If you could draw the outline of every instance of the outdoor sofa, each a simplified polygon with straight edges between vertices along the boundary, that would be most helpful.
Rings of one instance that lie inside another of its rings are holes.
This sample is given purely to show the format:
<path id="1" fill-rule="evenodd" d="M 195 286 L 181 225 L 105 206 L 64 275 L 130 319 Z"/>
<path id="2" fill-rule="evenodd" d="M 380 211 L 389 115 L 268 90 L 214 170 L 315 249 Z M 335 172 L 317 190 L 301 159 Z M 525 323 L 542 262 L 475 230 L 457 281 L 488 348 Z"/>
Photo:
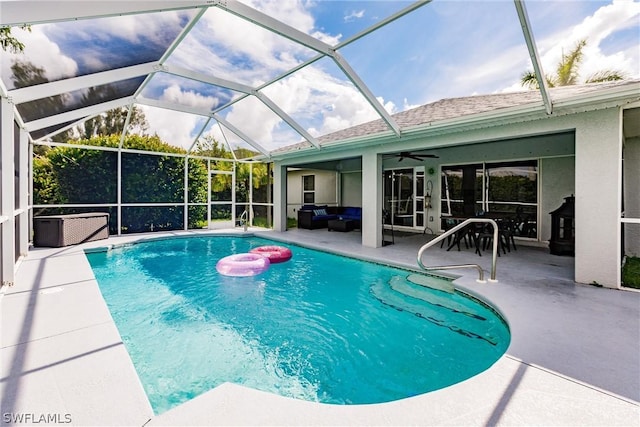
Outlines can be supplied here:
<path id="1" fill-rule="evenodd" d="M 303 205 L 298 211 L 298 228 L 313 229 L 327 228 L 329 220 L 337 219 L 350 220 L 354 220 L 354 228 L 360 229 L 361 223 L 362 207 L 356 207 L 330 206 L 325 205 L 321 206 L 315 205 Z"/>

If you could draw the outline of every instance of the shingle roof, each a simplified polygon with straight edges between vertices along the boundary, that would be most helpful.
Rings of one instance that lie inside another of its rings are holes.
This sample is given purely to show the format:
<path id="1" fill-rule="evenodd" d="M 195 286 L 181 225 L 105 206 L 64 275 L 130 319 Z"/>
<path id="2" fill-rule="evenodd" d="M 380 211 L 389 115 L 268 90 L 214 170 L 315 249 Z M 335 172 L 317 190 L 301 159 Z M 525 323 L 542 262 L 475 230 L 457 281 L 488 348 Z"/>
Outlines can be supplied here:
<path id="1" fill-rule="evenodd" d="M 459 119 L 465 117 L 515 107 L 527 105 L 543 104 L 541 92 L 533 90 L 525 91 L 444 99 L 395 114 L 392 117 L 402 129 L 406 130 L 417 126 L 449 120 Z M 382 119 L 379 119 L 322 136 L 318 139 L 321 145 L 330 145 L 337 142 L 381 134 L 389 132 L 389 128 Z M 550 89 L 550 96 L 554 102 L 569 99 L 587 94 L 600 92 L 606 89 L 640 82 L 640 79 L 623 81 L 567 86 Z M 313 147 L 307 142 L 303 142 L 274 151 L 274 153 L 285 153 Z"/>

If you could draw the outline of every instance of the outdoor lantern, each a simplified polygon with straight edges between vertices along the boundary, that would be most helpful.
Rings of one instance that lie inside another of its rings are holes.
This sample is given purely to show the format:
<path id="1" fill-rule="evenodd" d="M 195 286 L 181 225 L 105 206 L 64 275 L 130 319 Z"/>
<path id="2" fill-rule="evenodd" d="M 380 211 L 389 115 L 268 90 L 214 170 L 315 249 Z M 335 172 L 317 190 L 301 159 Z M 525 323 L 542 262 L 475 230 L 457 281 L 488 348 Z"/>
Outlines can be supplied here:
<path id="1" fill-rule="evenodd" d="M 551 238 L 549 242 L 550 253 L 556 255 L 569 255 L 573 256 L 575 253 L 575 197 L 572 195 L 565 198 L 565 202 L 557 209 L 551 212 Z"/>

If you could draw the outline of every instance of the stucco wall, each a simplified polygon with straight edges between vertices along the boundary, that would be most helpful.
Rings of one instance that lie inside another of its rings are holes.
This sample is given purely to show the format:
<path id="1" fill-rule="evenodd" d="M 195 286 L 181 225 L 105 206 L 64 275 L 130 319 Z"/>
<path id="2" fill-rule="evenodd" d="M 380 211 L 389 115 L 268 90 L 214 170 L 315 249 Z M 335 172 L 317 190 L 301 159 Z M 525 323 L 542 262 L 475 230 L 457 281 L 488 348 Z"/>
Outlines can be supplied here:
<path id="1" fill-rule="evenodd" d="M 294 170 L 288 172 L 287 199 L 287 217 L 295 218 L 297 215 L 297 211 L 303 203 L 302 200 L 302 177 L 306 175 L 315 175 L 315 204 L 320 205 L 338 205 L 337 194 L 337 173 L 332 171 L 310 170 Z"/>
<path id="2" fill-rule="evenodd" d="M 640 138 L 626 140 L 624 147 L 624 199 L 625 217 L 640 219 Z M 640 224 L 624 224 L 625 254 L 631 256 L 640 256 Z"/>
<path id="3" fill-rule="evenodd" d="M 576 198 L 575 281 L 582 283 L 593 283 L 608 287 L 620 287 L 621 246 L 620 241 L 621 187 L 622 173 L 621 169 L 622 147 L 621 111 L 617 109 L 610 109 L 582 114 L 576 122 Z"/>
<path id="4" fill-rule="evenodd" d="M 550 213 L 559 207 L 564 203 L 564 198 L 575 194 L 575 160 L 574 156 L 568 156 L 566 157 L 560 157 L 541 159 L 540 164 L 540 174 L 541 186 L 544 190 L 541 192 L 539 204 L 540 218 L 540 240 L 548 242 L 551 236 L 551 218 Z"/>
<path id="5" fill-rule="evenodd" d="M 341 206 L 351 206 L 362 207 L 362 172 L 357 172 L 341 173 Z"/>

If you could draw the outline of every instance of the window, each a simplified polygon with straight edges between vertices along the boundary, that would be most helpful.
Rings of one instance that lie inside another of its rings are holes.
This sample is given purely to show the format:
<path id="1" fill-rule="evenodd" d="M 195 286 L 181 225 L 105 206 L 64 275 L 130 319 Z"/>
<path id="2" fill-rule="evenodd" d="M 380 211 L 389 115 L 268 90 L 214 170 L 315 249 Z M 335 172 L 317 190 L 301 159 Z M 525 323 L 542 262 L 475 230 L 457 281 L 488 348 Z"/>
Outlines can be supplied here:
<path id="1" fill-rule="evenodd" d="M 490 213 L 514 215 L 519 225 L 516 235 L 523 237 L 537 238 L 538 194 L 538 160 L 527 160 L 527 161 L 474 164 L 458 166 L 443 166 L 441 176 L 441 211 L 443 215 L 469 217 L 484 212 Z"/>
<path id="2" fill-rule="evenodd" d="M 306 175 L 302 177 L 303 183 L 302 187 L 303 189 L 303 204 L 311 204 L 315 203 L 315 175 Z"/>

